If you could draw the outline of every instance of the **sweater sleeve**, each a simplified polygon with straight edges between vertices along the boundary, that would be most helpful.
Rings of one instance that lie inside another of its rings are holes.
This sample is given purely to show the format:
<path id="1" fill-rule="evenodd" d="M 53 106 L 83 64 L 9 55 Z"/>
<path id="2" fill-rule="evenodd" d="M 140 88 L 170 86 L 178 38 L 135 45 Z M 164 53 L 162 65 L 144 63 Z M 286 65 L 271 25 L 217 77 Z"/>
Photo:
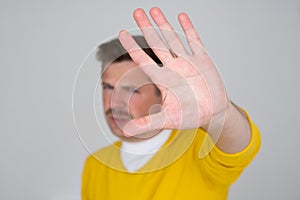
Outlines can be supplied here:
<path id="1" fill-rule="evenodd" d="M 100 179 L 98 171 L 99 162 L 96 157 L 92 154 L 93 155 L 88 156 L 85 162 L 82 174 L 81 191 L 81 200 L 89 200 L 94 199 L 94 196 L 95 188 L 100 187 L 99 185 L 99 181 L 98 180 Z"/>
<path id="2" fill-rule="evenodd" d="M 229 185 L 236 181 L 242 172 L 250 163 L 258 152 L 260 147 L 261 141 L 260 133 L 257 127 L 252 121 L 247 113 L 246 114 L 250 125 L 251 133 L 251 138 L 249 143 L 242 151 L 232 154 L 225 153 L 215 146 L 209 152 L 206 156 L 200 159 L 203 164 L 203 166 L 207 173 L 208 178 L 213 182 L 216 182 Z M 201 155 L 201 149 L 200 153 Z"/>
<path id="3" fill-rule="evenodd" d="M 91 166 L 90 167 L 92 158 L 90 155 L 86 160 L 84 166 L 82 174 L 81 189 L 81 200 L 89 200 L 88 193 L 89 184 L 89 180 L 91 169 L 90 170 Z"/>

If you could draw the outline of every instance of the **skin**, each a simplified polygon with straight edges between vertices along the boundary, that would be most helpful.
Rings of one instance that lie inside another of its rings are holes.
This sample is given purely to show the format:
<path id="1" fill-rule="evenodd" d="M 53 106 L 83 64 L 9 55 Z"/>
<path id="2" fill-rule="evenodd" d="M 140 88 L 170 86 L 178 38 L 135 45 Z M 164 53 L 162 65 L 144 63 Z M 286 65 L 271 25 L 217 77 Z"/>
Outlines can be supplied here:
<path id="1" fill-rule="evenodd" d="M 121 139 L 132 142 L 142 140 L 151 137 L 159 131 L 153 131 L 134 137 L 126 137 L 123 133 L 122 128 L 126 123 L 132 119 L 143 117 L 160 111 L 161 103 L 162 103 L 161 96 L 157 94 L 155 87 L 146 74 L 140 69 L 137 66 L 133 61 L 128 60 L 120 62 L 116 62 L 109 65 L 103 73 L 102 76 L 103 105 L 104 107 L 106 120 L 110 128 L 115 135 Z"/>
<path id="2" fill-rule="evenodd" d="M 189 54 L 182 42 L 159 8 L 154 7 L 150 10 L 150 14 L 153 20 L 159 28 L 169 46 L 167 47 L 161 37 L 155 30 L 144 10 L 139 8 L 134 11 L 133 16 L 148 43 L 158 57 L 163 63 L 163 67 L 152 67 L 156 64 L 150 57 L 146 55 L 133 39 L 128 32 L 122 30 L 119 34 L 120 41 L 133 60 L 151 79 L 158 87 L 161 92 L 163 101 L 161 111 L 142 117 L 133 119 L 127 123 L 122 127 L 123 135 L 128 136 L 143 134 L 152 130 L 165 129 L 177 129 L 202 128 L 212 137 L 218 148 L 227 153 L 236 153 L 244 149 L 249 143 L 251 136 L 249 122 L 241 110 L 231 102 L 227 95 L 226 91 L 215 64 L 206 52 L 202 43 L 192 23 L 187 14 L 181 12 L 178 16 L 178 20 L 188 41 L 189 47 L 192 53 Z M 173 52 L 171 54 L 168 48 Z M 217 129 L 222 131 L 214 131 Z"/>

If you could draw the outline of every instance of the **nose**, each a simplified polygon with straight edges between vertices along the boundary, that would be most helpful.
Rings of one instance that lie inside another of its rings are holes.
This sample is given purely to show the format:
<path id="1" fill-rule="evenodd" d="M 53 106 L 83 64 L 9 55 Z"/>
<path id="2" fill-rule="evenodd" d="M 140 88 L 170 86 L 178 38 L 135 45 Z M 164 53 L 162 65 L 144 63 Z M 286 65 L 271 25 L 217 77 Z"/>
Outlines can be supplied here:
<path id="1" fill-rule="evenodd" d="M 123 110 L 126 106 L 127 107 L 130 96 L 129 93 L 121 89 L 115 89 L 111 96 L 111 101 L 110 101 L 112 109 L 113 108 L 123 108 Z"/>

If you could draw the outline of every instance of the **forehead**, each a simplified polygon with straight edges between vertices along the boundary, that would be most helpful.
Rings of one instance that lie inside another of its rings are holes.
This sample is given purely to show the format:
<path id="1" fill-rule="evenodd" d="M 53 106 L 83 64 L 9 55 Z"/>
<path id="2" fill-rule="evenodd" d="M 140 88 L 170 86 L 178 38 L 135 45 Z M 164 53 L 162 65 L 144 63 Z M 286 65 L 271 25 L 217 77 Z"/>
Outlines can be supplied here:
<path id="1" fill-rule="evenodd" d="M 137 64 L 132 61 L 129 60 L 127 61 L 116 62 L 112 63 L 105 68 L 102 74 L 102 81 L 108 83 L 112 84 L 121 83 L 142 84 L 149 83 L 150 79 L 148 77 L 137 65 Z"/>

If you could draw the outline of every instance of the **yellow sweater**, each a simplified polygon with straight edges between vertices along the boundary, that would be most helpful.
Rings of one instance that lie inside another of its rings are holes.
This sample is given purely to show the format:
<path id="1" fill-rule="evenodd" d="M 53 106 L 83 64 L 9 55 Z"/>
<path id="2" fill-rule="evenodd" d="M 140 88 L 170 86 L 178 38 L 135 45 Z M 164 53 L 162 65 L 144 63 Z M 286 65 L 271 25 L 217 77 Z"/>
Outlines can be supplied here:
<path id="1" fill-rule="evenodd" d="M 135 173 L 128 173 L 122 164 L 120 156 L 120 149 L 121 141 L 110 146 L 95 152 L 95 153 L 87 158 L 84 168 L 82 178 L 82 200 L 151 200 L 191 200 L 195 199 L 216 200 L 226 200 L 230 185 L 237 179 L 243 170 L 251 161 L 259 150 L 260 142 L 260 138 L 259 131 L 254 124 L 250 121 L 252 137 L 249 144 L 243 151 L 233 154 L 227 154 L 214 147 L 208 136 L 202 129 L 198 129 L 181 131 L 173 131 L 170 137 L 166 143 L 154 157 L 143 167 Z M 205 155 L 204 157 L 199 155 Z"/>

